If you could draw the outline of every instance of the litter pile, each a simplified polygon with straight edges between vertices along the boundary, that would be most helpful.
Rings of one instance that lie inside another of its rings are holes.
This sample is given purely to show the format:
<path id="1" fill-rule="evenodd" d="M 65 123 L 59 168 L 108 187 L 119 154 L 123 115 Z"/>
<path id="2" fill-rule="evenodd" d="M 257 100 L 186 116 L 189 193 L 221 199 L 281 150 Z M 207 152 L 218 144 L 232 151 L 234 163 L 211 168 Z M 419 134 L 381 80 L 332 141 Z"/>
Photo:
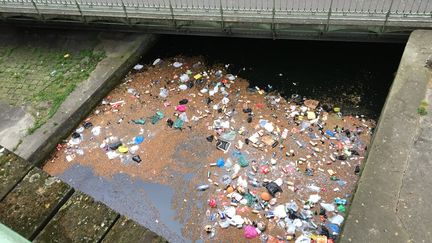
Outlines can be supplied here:
<path id="1" fill-rule="evenodd" d="M 138 64 L 124 82 L 109 95 L 71 136 L 67 142 L 58 146 L 58 150 L 52 162 L 45 165 L 46 170 L 55 174 L 72 163 L 88 163 L 103 175 L 123 171 L 142 178 L 168 184 L 164 168 L 169 167 L 177 171 L 196 173 L 194 194 L 196 198 L 206 198 L 206 208 L 194 208 L 193 223 L 184 227 L 193 232 L 189 237 L 194 239 L 237 240 L 241 236 L 248 239 L 258 239 L 269 242 L 285 241 L 300 242 L 331 242 L 338 237 L 372 132 L 375 122 L 360 117 L 344 116 L 340 108 L 294 94 L 287 100 L 275 92 L 268 93 L 258 87 L 248 87 L 248 82 L 227 72 L 223 67 L 206 68 L 202 61 L 192 58 L 179 57 L 167 60 L 158 59 L 147 67 Z M 206 156 L 194 171 L 177 163 L 174 151 L 178 144 L 187 142 L 191 137 L 200 142 Z"/>

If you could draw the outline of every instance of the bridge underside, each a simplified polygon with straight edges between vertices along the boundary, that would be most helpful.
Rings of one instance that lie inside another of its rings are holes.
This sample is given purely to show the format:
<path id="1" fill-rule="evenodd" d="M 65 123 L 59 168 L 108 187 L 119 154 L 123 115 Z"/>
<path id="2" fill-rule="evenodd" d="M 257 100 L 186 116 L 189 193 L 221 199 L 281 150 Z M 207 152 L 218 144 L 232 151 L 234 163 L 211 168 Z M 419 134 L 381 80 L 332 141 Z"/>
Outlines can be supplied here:
<path id="1" fill-rule="evenodd" d="M 390 42 L 403 42 L 407 40 L 411 32 L 416 29 L 427 29 L 432 28 L 432 24 L 426 24 L 418 26 L 407 25 L 406 23 L 384 26 L 381 21 L 350 21 L 344 22 L 335 20 L 327 22 L 325 21 L 297 21 L 295 20 L 270 23 L 262 21 L 256 21 L 252 20 L 241 22 L 234 20 L 225 19 L 224 21 L 216 20 L 212 21 L 195 19 L 195 20 L 146 19 L 132 18 L 124 19 L 105 17 L 86 17 L 84 21 L 81 16 L 70 16 L 44 15 L 42 20 L 39 15 L 25 14 L 9 14 L 3 14 L 3 23 L 29 26 L 52 27 L 85 28 L 117 30 L 126 31 L 165 34 L 198 35 L 233 37 L 284 39 L 338 40 L 349 41 L 368 41 L 375 42 L 379 41 Z"/>
<path id="2" fill-rule="evenodd" d="M 119 29 L 125 31 L 136 31 L 153 33 L 221 36 L 284 39 L 302 39 L 360 41 L 406 41 L 410 33 L 416 29 L 432 29 L 432 5 L 422 0 L 355 0 L 340 1 L 332 0 L 314 0 L 301 2 L 292 0 L 268 0 L 242 1 L 220 0 L 139 0 L 105 0 L 2 0 L 0 4 L 0 16 L 5 23 L 32 24 L 51 26 L 57 26 Z"/>

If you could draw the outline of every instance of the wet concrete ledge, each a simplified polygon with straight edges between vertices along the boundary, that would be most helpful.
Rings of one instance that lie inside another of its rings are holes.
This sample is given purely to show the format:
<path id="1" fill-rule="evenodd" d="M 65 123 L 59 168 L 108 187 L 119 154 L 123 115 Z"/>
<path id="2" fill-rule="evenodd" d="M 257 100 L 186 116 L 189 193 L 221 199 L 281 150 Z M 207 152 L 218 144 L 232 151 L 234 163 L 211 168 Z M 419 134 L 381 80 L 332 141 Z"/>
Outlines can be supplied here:
<path id="1" fill-rule="evenodd" d="M 20 156 L 35 165 L 40 166 L 53 150 L 58 143 L 69 134 L 102 99 L 115 87 L 137 62 L 153 45 L 157 39 L 157 35 L 143 34 L 119 33 L 111 33 L 107 32 L 99 34 L 100 42 L 99 47 L 105 51 L 106 57 L 96 67 L 87 80 L 83 81 L 67 98 L 59 108 L 53 117 L 34 133 L 25 137 L 15 152 Z"/>
<path id="2" fill-rule="evenodd" d="M 432 242 L 432 222 L 430 216 L 432 193 L 429 187 L 432 175 L 431 157 L 423 156 L 423 159 L 413 159 L 415 148 L 421 137 L 421 133 L 431 134 L 430 111 L 427 116 L 422 117 L 417 113 L 417 109 L 426 96 L 427 90 L 431 89 L 432 77 L 432 70 L 425 67 L 426 60 L 432 57 L 432 31 L 416 30 L 411 35 L 405 49 L 400 65 L 383 109 L 373 141 L 348 215 L 340 242 Z M 415 152 L 419 155 L 429 154 L 430 147 Z M 422 139 L 432 145 L 432 140 L 428 137 Z M 407 184 L 413 184 L 407 189 Z M 429 112 L 431 104 L 429 99 Z"/>
<path id="3" fill-rule="evenodd" d="M 75 190 L 55 177 L 50 176 L 45 172 L 5 149 L 0 155 L 0 222 L 30 241 L 39 242 L 166 242 L 166 240 L 149 230 L 110 209 L 105 205 L 80 192 Z"/>

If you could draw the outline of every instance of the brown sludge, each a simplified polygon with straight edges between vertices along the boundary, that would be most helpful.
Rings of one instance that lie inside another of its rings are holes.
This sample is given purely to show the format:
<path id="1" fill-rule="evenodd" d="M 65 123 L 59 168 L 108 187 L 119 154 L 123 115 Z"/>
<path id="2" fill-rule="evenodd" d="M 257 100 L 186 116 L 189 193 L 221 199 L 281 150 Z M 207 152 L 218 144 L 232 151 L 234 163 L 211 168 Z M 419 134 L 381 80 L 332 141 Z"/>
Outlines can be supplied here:
<path id="1" fill-rule="evenodd" d="M 64 143 L 59 146 L 52 159 L 45 164 L 44 169 L 51 174 L 58 175 L 75 163 L 92 167 L 96 174 L 106 177 L 122 172 L 145 181 L 169 185 L 175 190 L 185 186 L 190 187 L 187 200 L 179 194 L 173 200 L 173 206 L 184 224 L 183 235 L 191 240 L 244 241 L 246 235 L 258 241 L 267 238 L 269 242 L 298 238 L 335 239 L 345 210 L 343 199 L 349 200 L 358 179 L 356 167 L 361 166 L 375 121 L 343 115 L 333 110 L 324 111 L 316 100 L 287 101 L 276 93 L 267 93 L 258 88 L 250 87 L 247 81 L 229 74 L 220 65 L 208 69 L 199 58 L 177 57 L 131 72 L 122 84 L 112 91 L 87 119 L 84 124 L 87 128 L 81 127 Z M 194 173 L 193 183 L 180 185 L 173 174 L 183 174 Z M 203 207 L 194 207 L 187 213 L 182 211 L 187 203 L 192 203 L 204 199 Z M 203 192 L 195 189 L 203 182 L 210 187 Z M 245 233 L 251 229 L 256 229 L 256 233 Z M 139 136 L 145 138 L 141 144 Z"/>

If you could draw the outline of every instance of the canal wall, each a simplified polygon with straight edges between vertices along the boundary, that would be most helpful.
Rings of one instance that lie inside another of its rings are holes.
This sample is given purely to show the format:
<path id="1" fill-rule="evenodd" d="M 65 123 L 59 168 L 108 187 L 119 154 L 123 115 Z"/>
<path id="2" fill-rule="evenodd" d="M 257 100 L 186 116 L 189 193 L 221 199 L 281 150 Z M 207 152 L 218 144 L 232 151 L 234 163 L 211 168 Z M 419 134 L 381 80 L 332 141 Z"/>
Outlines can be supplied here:
<path id="1" fill-rule="evenodd" d="M 44 161 L 55 148 L 57 144 L 71 132 L 84 118 L 122 79 L 140 59 L 142 55 L 149 51 L 157 39 L 157 35 L 145 34 L 115 33 L 100 33 L 100 43 L 97 48 L 104 49 L 106 56 L 96 67 L 87 80 L 81 83 L 66 99 L 61 105 L 54 116 L 32 134 L 23 138 L 22 142 L 15 151 L 15 153 L 37 166 L 41 165 Z"/>
<path id="2" fill-rule="evenodd" d="M 432 120 L 431 116 L 432 92 L 432 71 L 424 65 L 432 56 L 432 31 L 416 30 L 411 34 L 403 55 L 395 78 L 382 111 L 375 135 L 349 212 L 340 242 L 432 242 L 432 221 L 430 214 L 432 207 L 430 203 L 432 199 L 432 192 L 429 187 L 432 183 L 432 154 L 431 150 L 432 144 Z M 421 116 L 418 111 L 419 106 L 427 107 L 428 114 Z"/>

